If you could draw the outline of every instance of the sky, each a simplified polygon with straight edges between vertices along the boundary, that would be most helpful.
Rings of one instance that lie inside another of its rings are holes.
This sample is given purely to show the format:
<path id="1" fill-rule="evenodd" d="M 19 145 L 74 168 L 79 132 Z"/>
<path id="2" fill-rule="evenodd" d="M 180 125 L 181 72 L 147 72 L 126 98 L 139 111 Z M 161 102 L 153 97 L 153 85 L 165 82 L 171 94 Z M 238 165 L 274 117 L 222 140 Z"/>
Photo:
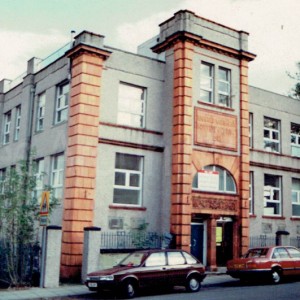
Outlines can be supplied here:
<path id="1" fill-rule="evenodd" d="M 84 30 L 100 34 L 105 36 L 105 45 L 136 53 L 137 46 L 159 33 L 159 24 L 171 17 L 180 9 L 187 9 L 192 11 L 197 15 L 236 29 L 245 31 L 249 33 L 249 52 L 256 54 L 256 58 L 249 66 L 249 84 L 253 86 L 281 94 L 287 95 L 295 83 L 286 73 L 297 73 L 297 64 L 300 60 L 300 0 L 0 0 L 0 79 L 13 79 L 26 71 L 27 63 L 32 57 L 45 58 L 53 52 L 70 41 L 71 37 L 71 31 L 75 30 L 77 34 Z"/>

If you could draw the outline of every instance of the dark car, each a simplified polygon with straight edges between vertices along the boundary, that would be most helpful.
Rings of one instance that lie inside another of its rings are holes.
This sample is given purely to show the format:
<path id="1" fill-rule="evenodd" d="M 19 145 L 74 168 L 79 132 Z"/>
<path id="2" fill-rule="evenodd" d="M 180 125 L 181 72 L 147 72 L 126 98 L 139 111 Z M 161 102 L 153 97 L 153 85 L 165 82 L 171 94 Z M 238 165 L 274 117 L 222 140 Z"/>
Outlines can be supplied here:
<path id="1" fill-rule="evenodd" d="M 116 291 L 127 298 L 133 298 L 139 289 L 149 287 L 165 286 L 163 287 L 185 286 L 188 292 L 195 292 L 199 291 L 202 282 L 205 277 L 205 269 L 201 262 L 185 251 L 179 250 L 146 250 L 131 253 L 126 257 L 116 266 L 112 268 L 90 273 L 87 276 L 85 284 L 90 290 L 100 292 L 105 290 Z"/>
<path id="2" fill-rule="evenodd" d="M 254 279 L 267 279 L 274 283 L 279 283 L 284 276 L 300 276 L 300 250 L 297 248 L 289 246 L 273 246 L 271 247 L 262 247 L 249 249 L 247 253 L 241 258 L 231 260 L 227 262 L 227 273 L 234 278 L 238 278 L 243 281 Z"/>

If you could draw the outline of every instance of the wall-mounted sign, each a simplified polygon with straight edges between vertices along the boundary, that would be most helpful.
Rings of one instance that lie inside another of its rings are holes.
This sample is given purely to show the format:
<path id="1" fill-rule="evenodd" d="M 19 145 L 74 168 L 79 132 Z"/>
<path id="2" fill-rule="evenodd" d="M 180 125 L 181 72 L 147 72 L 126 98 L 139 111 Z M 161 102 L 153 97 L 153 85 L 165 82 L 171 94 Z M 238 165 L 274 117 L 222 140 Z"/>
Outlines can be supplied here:
<path id="1" fill-rule="evenodd" d="M 201 170 L 199 171 L 198 172 L 198 187 L 200 190 L 211 191 L 218 191 L 219 189 L 219 172 L 215 171 Z"/>
<path id="2" fill-rule="evenodd" d="M 207 147 L 218 148 L 234 151 L 237 151 L 237 116 L 217 112 L 204 109 L 196 108 L 195 111 L 195 144 L 198 145 Z"/>

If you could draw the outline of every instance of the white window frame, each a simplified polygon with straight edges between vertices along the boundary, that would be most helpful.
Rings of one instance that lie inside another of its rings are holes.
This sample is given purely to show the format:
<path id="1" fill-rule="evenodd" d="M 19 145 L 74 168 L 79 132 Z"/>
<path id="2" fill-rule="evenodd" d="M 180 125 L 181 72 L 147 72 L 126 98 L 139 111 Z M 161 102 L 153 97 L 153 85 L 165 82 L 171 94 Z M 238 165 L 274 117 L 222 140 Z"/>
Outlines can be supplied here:
<path id="1" fill-rule="evenodd" d="M 249 173 L 249 214 L 253 215 L 254 213 L 254 173 L 255 172 L 251 171 Z"/>
<path id="2" fill-rule="evenodd" d="M 220 189 L 220 188 L 215 192 L 219 193 L 236 194 L 236 183 L 233 176 L 231 175 L 229 171 L 224 168 L 214 165 L 208 165 L 210 166 L 206 166 L 202 169 L 205 170 L 214 172 L 218 172 L 219 176 L 219 187 L 220 185 L 224 187 L 224 189 Z M 194 178 L 193 183 L 193 189 L 201 191 L 204 191 L 211 192 L 211 190 L 203 189 L 205 188 L 198 187 L 198 183 L 196 188 L 195 185 L 197 180 L 198 174 L 198 172 L 197 172 Z M 227 178 L 231 178 L 229 179 L 232 180 L 234 185 L 234 189 L 233 191 L 229 190 L 227 190 Z M 223 178 L 223 182 L 222 182 L 221 178 Z M 222 175 L 221 173 L 222 171 Z"/>
<path id="3" fill-rule="evenodd" d="M 17 141 L 19 140 L 20 129 L 21 119 L 21 105 L 20 105 L 16 107 L 16 112 L 15 127 L 14 140 Z"/>
<path id="4" fill-rule="evenodd" d="M 253 148 L 253 113 L 249 113 L 249 147 L 252 148 Z"/>
<path id="5" fill-rule="evenodd" d="M 115 189 L 122 190 L 131 190 L 138 191 L 139 193 L 138 199 L 138 203 L 134 204 L 129 203 L 125 203 L 115 202 L 113 198 L 113 204 L 117 205 L 134 206 L 141 206 L 142 204 L 143 181 L 143 169 L 144 159 L 142 156 L 129 154 L 121 153 L 116 153 L 116 162 L 117 160 L 117 156 L 120 155 L 126 155 L 138 157 L 140 160 L 140 170 L 134 170 L 122 169 L 115 167 L 115 171 L 114 173 L 116 176 L 116 173 L 121 173 L 125 175 L 125 184 L 123 185 L 119 185 L 115 183 L 113 187 L 115 191 Z M 131 175 L 138 175 L 139 177 L 139 185 L 137 186 L 132 186 L 130 185 L 130 181 Z"/>
<path id="6" fill-rule="evenodd" d="M 293 181 L 297 181 L 296 180 L 300 182 L 300 179 L 298 178 L 292 178 L 292 190 L 291 194 L 292 210 L 292 216 L 295 217 L 300 217 L 300 213 L 298 215 L 294 215 L 293 211 L 294 205 L 298 207 L 300 212 L 300 187 L 299 189 L 294 189 L 293 186 Z M 296 195 L 296 200 L 294 203 L 293 198 L 293 194 Z"/>
<path id="7" fill-rule="evenodd" d="M 45 109 L 46 97 L 46 93 L 44 92 L 38 96 L 37 114 L 36 121 L 36 130 L 37 132 L 45 130 L 44 129 L 44 125 Z"/>
<path id="8" fill-rule="evenodd" d="M 69 97 L 69 83 L 65 83 L 57 87 L 57 93 L 55 111 L 55 124 L 59 124 L 66 121 L 68 117 Z"/>
<path id="9" fill-rule="evenodd" d="M 118 106 L 118 110 L 117 123 L 121 125 L 140 128 L 145 128 L 146 104 L 147 92 L 147 88 L 122 82 L 119 83 Z M 123 88 L 135 89 L 141 91 L 141 97 L 135 99 L 122 94 Z M 141 109 L 136 109 L 139 108 Z"/>
<path id="10" fill-rule="evenodd" d="M 264 146 L 264 150 L 270 152 L 280 153 L 280 147 L 281 149 L 280 140 L 280 121 L 278 120 L 267 117 L 264 117 Z M 277 128 L 272 128 L 273 124 L 277 124 L 276 125 Z M 275 149 L 277 148 L 271 145 L 277 145 L 278 149 L 278 150 Z M 269 124 L 271 126 L 266 126 L 266 123 L 269 122 L 267 125 Z M 265 136 L 266 134 L 267 133 L 268 133 L 268 137 Z M 278 138 L 274 138 L 277 134 Z"/>
<path id="11" fill-rule="evenodd" d="M 4 186 L 6 174 L 6 169 L 4 168 L 2 169 L 0 169 L 0 194 L 4 194 Z"/>
<path id="12" fill-rule="evenodd" d="M 36 183 L 35 192 L 35 196 L 38 201 L 42 198 L 41 197 L 44 187 L 44 181 L 45 167 L 45 163 L 43 158 L 36 160 L 36 170 L 35 177 Z"/>
<path id="13" fill-rule="evenodd" d="M 231 71 L 228 69 L 223 67 L 219 67 L 218 72 L 218 105 L 226 107 L 231 107 Z M 221 79 L 220 73 L 221 71 L 225 71 L 227 79 Z M 222 85 L 225 86 L 227 91 L 221 90 L 220 88 Z M 222 96 L 227 97 L 227 100 L 224 102 L 222 99 L 221 101 Z"/>
<path id="14" fill-rule="evenodd" d="M 54 193 L 54 197 L 60 200 L 62 199 L 63 193 L 64 172 L 65 163 L 63 154 L 59 154 L 51 157 L 51 186 L 53 189 Z M 57 166 L 61 165 L 61 167 L 56 167 L 57 164 Z"/>
<path id="15" fill-rule="evenodd" d="M 300 126 L 299 124 L 291 123 L 291 155 L 293 156 L 300 157 Z"/>
<path id="16" fill-rule="evenodd" d="M 4 114 L 4 123 L 3 140 L 3 144 L 5 145 L 9 143 L 10 141 L 10 135 L 11 123 L 11 119 L 12 115 L 11 111 L 9 111 Z"/>
<path id="17" fill-rule="evenodd" d="M 203 102 L 214 104 L 214 67 L 212 64 L 204 62 L 201 62 L 200 69 L 200 100 Z M 201 91 L 203 91 L 206 93 L 208 93 L 209 97 L 208 101 L 207 101 L 202 98 Z M 204 75 L 203 70 L 203 68 L 204 66 L 209 68 L 209 76 Z M 204 84 L 203 83 L 203 82 L 207 82 L 209 83 L 208 85 Z"/>
<path id="18" fill-rule="evenodd" d="M 263 175 L 266 176 L 272 176 L 277 178 L 278 180 L 278 185 L 280 186 L 273 186 L 269 185 L 267 186 L 265 182 L 265 177 L 264 180 L 264 206 L 263 215 L 266 216 L 281 216 L 282 214 L 282 179 L 280 176 L 268 174 Z M 275 214 L 275 209 L 273 209 L 273 213 L 271 212 L 274 207 L 271 205 L 278 205 L 279 209 L 278 208 L 279 212 Z M 278 192 L 279 199 L 274 199 L 274 195 Z M 270 208 L 267 204 L 271 204 Z M 269 199 L 267 198 L 269 195 Z"/>

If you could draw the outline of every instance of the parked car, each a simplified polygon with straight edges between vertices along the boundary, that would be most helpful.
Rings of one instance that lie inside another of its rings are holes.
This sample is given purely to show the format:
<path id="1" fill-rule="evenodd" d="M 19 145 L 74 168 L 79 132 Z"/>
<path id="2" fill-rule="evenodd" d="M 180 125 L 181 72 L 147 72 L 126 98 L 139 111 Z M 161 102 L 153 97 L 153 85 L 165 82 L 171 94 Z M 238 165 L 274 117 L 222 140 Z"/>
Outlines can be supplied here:
<path id="1" fill-rule="evenodd" d="M 231 260 L 227 262 L 227 273 L 234 278 L 238 278 L 243 281 L 254 279 L 266 279 L 276 284 L 280 282 L 284 276 L 300 275 L 300 250 L 297 248 L 289 246 L 274 246 L 270 247 L 261 247 L 249 249 L 247 253 L 240 258 Z"/>
<path id="2" fill-rule="evenodd" d="M 87 276 L 85 284 L 92 291 L 100 292 L 106 290 L 121 292 L 120 293 L 127 298 L 133 298 L 139 289 L 149 287 L 165 286 L 163 287 L 185 286 L 187 291 L 191 292 L 195 292 L 199 291 L 202 282 L 206 275 L 204 265 L 187 252 L 180 250 L 146 250 L 131 253 L 126 257 L 116 266 L 111 268 L 90 273 Z"/>

